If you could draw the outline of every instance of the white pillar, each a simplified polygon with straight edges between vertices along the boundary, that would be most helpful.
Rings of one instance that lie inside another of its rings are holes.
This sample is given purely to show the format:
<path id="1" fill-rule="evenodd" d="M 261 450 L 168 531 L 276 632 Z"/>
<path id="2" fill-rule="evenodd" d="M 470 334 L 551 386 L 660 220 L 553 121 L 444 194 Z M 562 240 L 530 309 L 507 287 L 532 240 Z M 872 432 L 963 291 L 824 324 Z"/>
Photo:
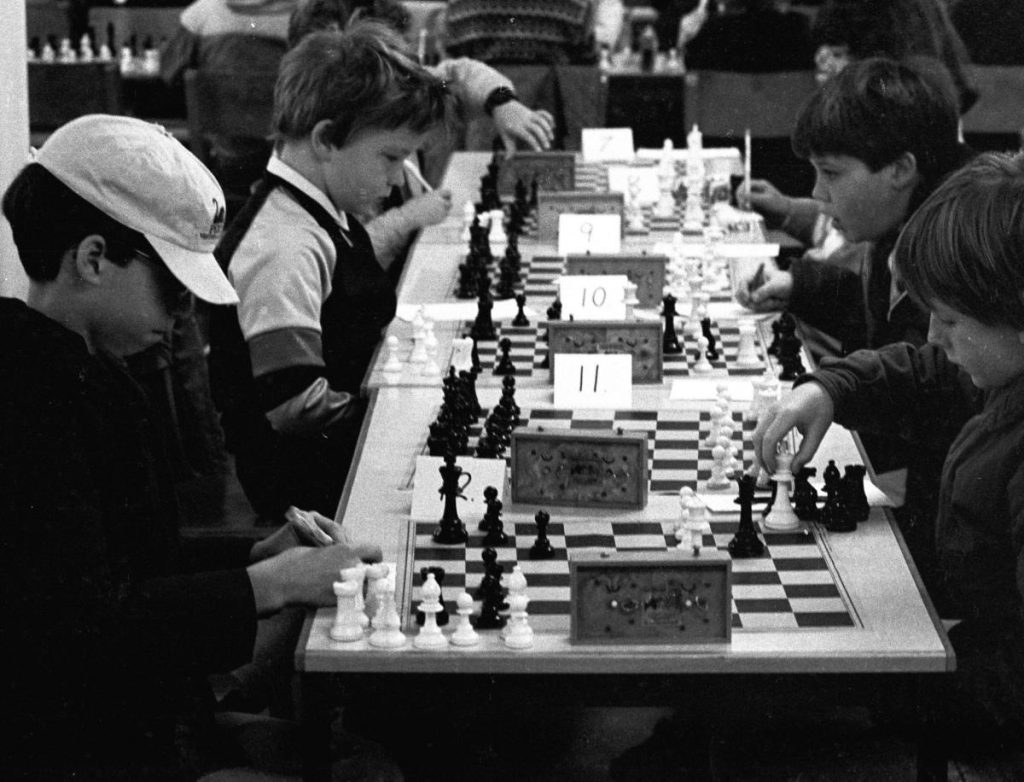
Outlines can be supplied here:
<path id="1" fill-rule="evenodd" d="M 0 193 L 5 192 L 10 183 L 26 162 L 29 140 L 27 73 L 26 7 L 24 0 L 3 0 L 0 10 L 0 82 L 3 86 L 0 90 Z M 7 220 L 0 218 L 0 295 L 24 298 L 27 291 L 27 279 L 20 264 Z"/>

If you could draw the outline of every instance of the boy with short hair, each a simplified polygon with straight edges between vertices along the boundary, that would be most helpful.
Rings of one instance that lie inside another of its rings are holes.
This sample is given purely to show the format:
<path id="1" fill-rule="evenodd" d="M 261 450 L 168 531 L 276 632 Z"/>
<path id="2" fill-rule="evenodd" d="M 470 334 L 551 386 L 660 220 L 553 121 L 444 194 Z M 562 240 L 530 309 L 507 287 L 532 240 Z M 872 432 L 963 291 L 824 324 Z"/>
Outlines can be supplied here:
<path id="1" fill-rule="evenodd" d="M 930 313 L 929 343 L 919 348 L 902 343 L 824 363 L 820 370 L 805 378 L 759 422 L 755 435 L 756 457 L 770 470 L 774 469 L 776 446 L 794 426 L 805 436 L 791 466 L 796 471 L 809 460 L 832 421 L 859 431 L 897 432 L 914 447 L 933 448 L 954 425 L 959 429 L 945 459 L 934 533 L 948 604 L 944 615 L 961 621 L 949 633 L 957 654 L 956 690 L 949 714 L 960 722 L 957 733 L 982 738 L 988 728 L 1019 747 L 1024 734 L 1024 263 L 1024 155 L 984 154 L 954 174 L 932 194 L 909 221 L 895 248 L 895 271 L 916 301 Z"/>
<path id="2" fill-rule="evenodd" d="M 318 32 L 303 39 L 282 61 L 275 90 L 275 150 L 264 177 L 218 247 L 218 255 L 241 298 L 237 310 L 220 313 L 213 323 L 212 377 L 229 447 L 235 454 L 239 479 L 258 514 L 274 520 L 292 503 L 334 515 L 365 410 L 359 389 L 382 333 L 397 311 L 392 283 L 375 256 L 368 235 L 353 215 L 365 212 L 402 180 L 405 158 L 450 117 L 449 99 L 442 82 L 413 60 L 400 36 L 379 22 L 362 21 L 341 32 Z"/>
<path id="3" fill-rule="evenodd" d="M 120 359 L 161 340 L 193 295 L 218 305 L 236 300 L 212 253 L 224 219 L 224 196 L 214 177 L 182 145 L 157 126 L 127 117 L 90 115 L 58 129 L 8 188 L 2 204 L 30 282 L 27 301 L 0 299 L 0 513 L 4 526 L 1 569 L 4 582 L 0 627 L 13 658 L 4 693 L 14 731 L 4 773 L 11 779 L 193 779 L 202 770 L 186 761 L 177 721 L 206 674 L 229 669 L 250 658 L 258 619 L 289 605 L 330 605 L 337 570 L 380 552 L 348 545 L 296 548 L 301 541 L 345 541 L 339 527 L 326 519 L 313 519 L 320 529 L 305 533 L 296 521 L 254 546 L 248 567 L 185 575 L 179 568 L 176 510 L 165 452 L 144 395 L 126 373 Z"/>
<path id="4" fill-rule="evenodd" d="M 803 107 L 791 140 L 795 153 L 809 160 L 817 173 L 813 196 L 849 243 L 864 243 L 858 270 L 807 259 L 795 260 L 787 271 L 768 268 L 764 283 L 753 289 L 739 284 L 738 301 L 757 312 L 785 308 L 803 322 L 839 340 L 842 353 L 901 340 L 922 344 L 927 330 L 927 316 L 893 285 L 887 261 L 900 228 L 926 196 L 952 171 L 964 163 L 965 151 L 958 139 L 958 114 L 951 88 L 922 66 L 877 57 L 853 63 L 820 87 Z"/>

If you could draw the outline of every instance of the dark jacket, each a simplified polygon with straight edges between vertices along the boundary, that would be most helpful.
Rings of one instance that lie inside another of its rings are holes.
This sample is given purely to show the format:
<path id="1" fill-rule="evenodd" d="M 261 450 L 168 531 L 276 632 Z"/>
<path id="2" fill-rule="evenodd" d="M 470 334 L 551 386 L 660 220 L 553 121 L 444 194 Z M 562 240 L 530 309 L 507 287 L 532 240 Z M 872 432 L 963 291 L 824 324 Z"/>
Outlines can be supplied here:
<path id="1" fill-rule="evenodd" d="M 687 68 L 694 70 L 714 70 L 758 73 L 767 72 L 812 70 L 814 47 L 812 42 L 808 17 L 799 13 L 784 13 L 771 9 L 753 11 L 715 16 L 708 20 L 694 39 L 687 44 L 684 55 Z"/>
<path id="2" fill-rule="evenodd" d="M 823 385 L 835 404 L 835 422 L 854 430 L 898 435 L 914 446 L 925 460 L 944 455 L 934 531 L 938 586 L 943 591 L 939 607 L 944 616 L 964 620 L 950 635 L 958 655 L 958 677 L 997 722 L 1015 721 L 1024 726 L 1024 376 L 1001 388 L 981 393 L 936 345 L 918 348 L 896 343 L 876 352 L 862 351 L 841 360 L 827 361 L 811 378 Z"/>
<path id="3" fill-rule="evenodd" d="M 90 354 L 81 337 L 16 300 L 0 299 L 0 504 L 3 593 L 1 631 L 9 657 L 3 704 L 15 719 L 5 771 L 12 779 L 174 779 L 183 778 L 175 743 L 175 726 L 189 682 L 211 672 L 231 669 L 250 657 L 257 624 L 251 584 L 244 569 L 188 575 L 178 572 L 176 516 L 169 471 L 143 395 L 116 360 Z"/>

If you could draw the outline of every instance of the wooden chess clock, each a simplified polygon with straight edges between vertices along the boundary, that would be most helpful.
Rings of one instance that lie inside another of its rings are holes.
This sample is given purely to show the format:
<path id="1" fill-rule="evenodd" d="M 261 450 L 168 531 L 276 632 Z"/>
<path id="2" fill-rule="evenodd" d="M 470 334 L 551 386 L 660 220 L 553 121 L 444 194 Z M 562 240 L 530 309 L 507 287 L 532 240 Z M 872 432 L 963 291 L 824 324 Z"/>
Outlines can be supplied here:
<path id="1" fill-rule="evenodd" d="M 559 217 L 563 214 L 606 215 L 623 215 L 624 197 L 622 193 L 614 192 L 605 193 L 575 192 L 548 192 L 540 191 L 538 198 L 537 235 L 540 242 L 554 243 L 558 241 Z"/>
<path id="2" fill-rule="evenodd" d="M 514 196 L 515 183 L 520 180 L 525 184 L 528 193 L 534 179 L 538 182 L 538 191 L 570 191 L 575 189 L 575 152 L 519 152 L 502 160 L 498 175 L 498 191 L 501 196 Z"/>
<path id="3" fill-rule="evenodd" d="M 579 644 L 622 643 L 667 644 L 727 643 L 731 641 L 731 559 L 727 553 L 704 548 L 699 555 L 686 551 L 630 551 L 588 550 L 570 554 L 570 642 Z"/>
<path id="4" fill-rule="evenodd" d="M 666 282 L 666 271 L 669 260 L 665 255 L 631 254 L 589 254 L 571 254 L 566 257 L 566 275 L 624 275 L 637 286 L 636 295 L 640 306 L 644 308 L 658 308 L 661 304 Z"/>
<path id="5" fill-rule="evenodd" d="M 662 345 L 662 327 L 660 321 L 548 321 L 549 365 L 554 372 L 557 354 L 632 354 L 632 383 L 661 383 L 663 378 Z"/>
<path id="6" fill-rule="evenodd" d="M 648 438 L 645 432 L 601 432 L 585 430 L 554 430 L 516 429 L 511 434 L 511 496 L 514 503 L 583 507 L 641 509 L 647 505 L 648 481 Z"/>

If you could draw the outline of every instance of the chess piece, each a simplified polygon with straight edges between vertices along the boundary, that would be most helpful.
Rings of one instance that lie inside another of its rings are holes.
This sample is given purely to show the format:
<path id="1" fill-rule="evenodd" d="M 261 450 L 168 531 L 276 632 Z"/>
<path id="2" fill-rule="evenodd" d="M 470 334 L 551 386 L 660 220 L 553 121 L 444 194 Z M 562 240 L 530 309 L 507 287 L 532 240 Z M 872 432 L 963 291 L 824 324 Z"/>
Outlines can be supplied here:
<path id="1" fill-rule="evenodd" d="M 494 375 L 507 376 L 516 374 L 516 368 L 511 356 L 511 340 L 507 337 L 503 337 L 498 344 L 500 352 L 499 360 L 496 363 L 492 372 Z"/>
<path id="2" fill-rule="evenodd" d="M 459 618 L 450 640 L 453 645 L 460 647 L 466 647 L 478 645 L 480 639 L 472 625 L 470 619 L 473 609 L 473 598 L 468 592 L 461 592 L 456 599 L 457 608 L 456 612 Z"/>
<path id="3" fill-rule="evenodd" d="M 702 333 L 697 339 L 697 359 L 692 368 L 693 372 L 700 374 L 706 374 L 712 372 L 714 368 L 708 359 L 708 340 Z"/>
<path id="4" fill-rule="evenodd" d="M 387 564 L 375 563 L 366 566 L 365 570 L 367 582 L 366 595 L 364 601 L 364 611 L 370 618 L 370 626 L 375 627 L 374 622 L 379 612 L 380 607 L 378 602 L 380 591 L 378 585 L 386 580 L 390 573 L 390 569 Z"/>
<path id="5" fill-rule="evenodd" d="M 526 301 L 526 295 L 521 293 L 515 296 L 515 300 L 517 305 L 518 311 L 512 322 L 512 326 L 519 327 L 526 327 L 530 325 L 530 323 L 525 314 L 524 309 Z"/>
<path id="6" fill-rule="evenodd" d="M 736 479 L 739 485 L 739 495 L 735 501 L 740 507 L 740 522 L 736 533 L 728 545 L 729 553 L 735 558 L 750 558 L 762 555 L 764 551 L 764 544 L 758 536 L 753 521 L 752 509 L 755 487 L 755 477 L 750 475 L 742 474 Z"/>
<path id="7" fill-rule="evenodd" d="M 707 346 L 704 352 L 709 361 L 715 361 L 719 359 L 719 355 L 713 330 L 710 318 L 705 315 L 700 322 L 702 334 L 707 341 Z"/>
<path id="8" fill-rule="evenodd" d="M 443 593 L 441 591 L 446 573 L 445 569 L 439 566 L 427 566 L 420 569 L 421 584 L 425 584 L 429 576 L 433 577 L 438 586 L 439 592 L 440 609 L 436 613 L 436 621 L 439 627 L 443 627 L 449 623 L 449 613 L 444 601 Z M 418 626 L 422 626 L 425 620 L 425 615 L 421 610 L 417 610 L 415 614 L 415 620 Z"/>
<path id="9" fill-rule="evenodd" d="M 705 485 L 706 490 L 713 491 L 728 489 L 730 486 L 728 456 L 728 449 L 720 444 L 716 444 L 712 449 L 712 453 L 713 461 L 711 469 L 711 474 Z"/>
<path id="10" fill-rule="evenodd" d="M 476 593 L 482 602 L 480 614 L 476 618 L 476 629 L 501 629 L 507 622 L 507 618 L 500 613 L 509 607 L 504 600 L 504 591 L 501 585 L 502 566 L 497 563 L 497 552 L 491 548 L 484 548 L 481 555 L 484 565 L 484 575 Z"/>
<path id="11" fill-rule="evenodd" d="M 776 456 L 777 466 L 775 473 L 771 478 L 775 485 L 771 510 L 765 517 L 763 522 L 765 529 L 776 531 L 791 531 L 799 528 L 800 520 L 791 504 L 791 488 L 795 479 L 790 469 L 793 456 L 786 449 Z"/>
<path id="12" fill-rule="evenodd" d="M 527 608 L 529 599 L 524 593 L 513 597 L 509 600 L 510 610 L 510 621 L 508 625 L 508 630 L 504 637 L 505 644 L 508 648 L 517 649 L 527 649 L 533 645 L 534 633 L 528 622 Z"/>
<path id="13" fill-rule="evenodd" d="M 547 309 L 546 314 L 548 320 L 561 320 L 562 306 L 560 299 L 556 297 L 552 304 Z"/>
<path id="14" fill-rule="evenodd" d="M 736 361 L 737 366 L 743 368 L 757 367 L 761 365 L 761 361 L 756 349 L 756 325 L 751 319 L 744 319 L 739 321 L 738 327 L 739 331 L 739 340 Z"/>
<path id="15" fill-rule="evenodd" d="M 819 517 L 817 504 L 819 497 L 818 491 L 810 482 L 810 478 L 816 474 L 816 468 L 802 467 L 796 475 L 793 496 L 793 503 L 796 514 L 802 521 L 817 521 Z"/>
<path id="16" fill-rule="evenodd" d="M 701 550 L 703 546 L 703 538 L 705 534 L 711 534 L 712 529 L 707 517 L 707 506 L 694 496 L 690 501 L 687 515 L 676 534 L 679 548 L 690 548 L 695 556 L 699 556 Z"/>
<path id="17" fill-rule="evenodd" d="M 414 639 L 413 644 L 416 649 L 436 649 L 448 647 L 448 640 L 443 634 L 437 622 L 437 614 L 443 607 L 440 600 L 440 587 L 437 583 L 433 573 L 429 572 L 425 581 L 421 588 L 423 599 L 420 603 L 418 609 L 425 617 L 422 627 Z"/>
<path id="18" fill-rule="evenodd" d="M 377 599 L 378 609 L 372 622 L 373 630 L 370 635 L 368 641 L 370 645 L 379 648 L 395 648 L 403 646 L 407 638 L 401 630 L 401 619 L 397 609 L 393 587 L 388 582 L 386 578 L 375 579 L 374 585 L 377 591 Z"/>
<path id="19" fill-rule="evenodd" d="M 498 547 L 507 546 L 509 542 L 508 536 L 503 530 L 503 524 L 501 518 L 503 503 L 496 497 L 497 491 L 492 487 L 486 487 L 494 490 L 493 498 L 487 501 L 487 510 L 481 525 L 481 529 L 487 524 L 486 533 L 482 542 L 485 547 Z M 485 488 L 485 499 L 488 492 Z"/>
<path id="20" fill-rule="evenodd" d="M 831 532 L 846 532 L 855 531 L 857 524 L 856 520 L 852 519 L 842 501 L 840 486 L 837 482 L 830 485 L 826 482 L 826 500 L 819 513 L 819 522 Z"/>
<path id="21" fill-rule="evenodd" d="M 401 373 L 403 366 L 398 356 L 399 340 L 397 336 L 393 335 L 389 335 L 386 339 L 387 358 L 383 368 L 383 372 L 388 373 Z"/>
<path id="22" fill-rule="evenodd" d="M 438 469 L 442 479 L 442 485 L 438 491 L 444 499 L 444 507 L 443 514 L 438 527 L 433 534 L 433 541 L 440 544 L 465 544 L 468 539 L 468 533 L 457 512 L 456 502 L 458 498 L 466 499 L 463 491 L 471 479 L 471 474 L 464 472 L 462 468 L 455 463 L 455 455 L 451 450 L 444 456 L 444 464 Z M 459 483 L 463 476 L 467 478 L 465 483 Z"/>
<path id="23" fill-rule="evenodd" d="M 870 512 L 870 507 L 865 493 L 864 482 L 867 468 L 862 465 L 847 465 L 840 483 L 840 490 L 843 502 L 850 517 L 856 522 L 862 522 L 868 519 Z"/>
<path id="24" fill-rule="evenodd" d="M 515 598 L 520 595 L 526 595 L 528 586 L 526 578 L 520 565 L 516 564 L 513 568 L 508 581 L 508 588 L 507 601 L 511 607 Z M 502 629 L 500 634 L 503 639 L 507 637 L 509 633 L 513 623 L 511 622 Z"/>
<path id="25" fill-rule="evenodd" d="M 550 516 L 546 511 L 540 510 L 535 515 L 535 522 L 538 532 L 537 538 L 530 550 L 530 559 L 551 559 L 554 555 L 554 549 L 547 536 L 547 528 L 550 520 Z"/>
<path id="26" fill-rule="evenodd" d="M 369 626 L 369 618 L 365 610 L 364 589 L 366 584 L 367 572 L 367 565 L 363 564 L 359 564 L 349 568 L 340 569 L 340 574 L 342 581 L 355 583 L 356 587 L 354 602 L 354 608 L 357 620 L 361 627 L 365 628 Z"/>
<path id="27" fill-rule="evenodd" d="M 496 338 L 496 330 L 491 315 L 493 308 L 493 302 L 489 290 L 489 282 L 481 279 L 478 292 L 478 312 L 470 333 L 471 337 L 475 340 L 491 340 Z"/>
<path id="28" fill-rule="evenodd" d="M 682 352 L 682 348 L 678 340 L 675 328 L 676 306 L 677 300 L 675 296 L 670 293 L 663 298 L 663 310 L 664 324 L 663 343 L 662 347 L 665 354 L 678 354 Z"/>
<path id="29" fill-rule="evenodd" d="M 841 474 L 834 460 L 829 461 L 823 473 L 823 479 L 826 491 L 833 489 L 838 490 L 841 480 Z"/>
<path id="30" fill-rule="evenodd" d="M 472 238 L 471 227 L 476 216 L 476 212 L 474 204 L 470 201 L 466 201 L 463 208 L 463 225 L 461 237 L 462 241 L 467 242 Z"/>
<path id="31" fill-rule="evenodd" d="M 350 642 L 363 639 L 363 628 L 358 619 L 355 600 L 357 585 L 354 581 L 333 582 L 333 590 L 337 600 L 337 608 L 335 618 L 329 632 L 330 637 L 335 641 Z"/>

